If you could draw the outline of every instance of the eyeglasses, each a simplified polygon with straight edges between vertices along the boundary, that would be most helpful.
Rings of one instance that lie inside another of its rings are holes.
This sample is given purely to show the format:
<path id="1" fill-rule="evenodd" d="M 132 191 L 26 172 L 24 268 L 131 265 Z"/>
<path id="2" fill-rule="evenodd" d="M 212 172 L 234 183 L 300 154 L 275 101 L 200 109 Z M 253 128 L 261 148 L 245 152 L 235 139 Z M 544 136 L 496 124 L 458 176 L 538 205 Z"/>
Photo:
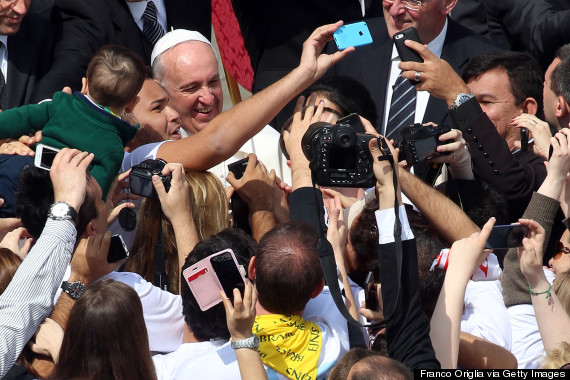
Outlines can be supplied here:
<path id="1" fill-rule="evenodd" d="M 560 258 L 562 254 L 570 254 L 570 248 L 566 247 L 560 242 L 559 241 L 555 255 L 553 257 L 554 260 L 556 260 Z"/>
<path id="2" fill-rule="evenodd" d="M 421 7 L 425 6 L 428 2 L 429 1 L 423 0 L 401 0 L 401 2 L 404 7 L 405 8 L 409 10 L 415 11 L 419 11 Z M 391 4 L 392 4 L 396 1 L 394 0 L 384 0 L 384 3 Z"/>

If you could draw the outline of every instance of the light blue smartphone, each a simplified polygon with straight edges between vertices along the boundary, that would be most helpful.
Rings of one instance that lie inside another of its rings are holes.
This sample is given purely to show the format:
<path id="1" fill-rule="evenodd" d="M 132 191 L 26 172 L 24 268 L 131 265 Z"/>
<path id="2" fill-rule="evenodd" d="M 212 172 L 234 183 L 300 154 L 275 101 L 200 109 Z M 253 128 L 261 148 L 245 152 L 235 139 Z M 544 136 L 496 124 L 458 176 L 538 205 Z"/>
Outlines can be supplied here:
<path id="1" fill-rule="evenodd" d="M 355 47 L 360 46 L 367 45 L 372 43 L 372 37 L 365 21 L 355 23 L 344 25 L 338 28 L 333 34 L 334 39 L 339 50 L 343 50 L 351 46 Z"/>

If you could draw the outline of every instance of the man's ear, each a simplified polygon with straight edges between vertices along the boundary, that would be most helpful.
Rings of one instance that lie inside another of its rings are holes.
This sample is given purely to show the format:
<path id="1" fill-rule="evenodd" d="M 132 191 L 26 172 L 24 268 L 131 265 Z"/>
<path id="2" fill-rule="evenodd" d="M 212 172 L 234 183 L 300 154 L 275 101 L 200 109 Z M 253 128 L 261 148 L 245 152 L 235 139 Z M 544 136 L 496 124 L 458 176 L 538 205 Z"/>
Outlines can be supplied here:
<path id="1" fill-rule="evenodd" d="M 533 98 L 531 97 L 527 97 L 523 102 L 522 107 L 524 112 L 535 116 L 538 111 L 538 106 L 537 101 Z"/>
<path id="2" fill-rule="evenodd" d="M 84 96 L 85 95 L 88 93 L 88 83 L 87 78 L 83 77 L 82 80 L 82 87 L 81 92 Z"/>
<path id="3" fill-rule="evenodd" d="M 92 219 L 87 225 L 85 229 L 85 231 L 83 235 L 84 236 L 88 237 L 89 236 L 94 236 L 98 234 L 94 226 L 95 219 Z"/>
<path id="4" fill-rule="evenodd" d="M 125 108 L 125 112 L 127 113 L 131 113 L 140 100 L 140 98 L 141 97 L 137 96 L 129 103 L 127 105 Z"/>
<path id="5" fill-rule="evenodd" d="M 442 13 L 446 15 L 450 13 L 451 13 L 452 9 L 456 6 L 457 2 L 457 0 L 445 0 L 443 6 L 443 8 Z"/>
<path id="6" fill-rule="evenodd" d="M 254 256 L 252 257 L 251 258 L 248 267 L 248 277 L 251 281 L 255 281 L 256 276 L 255 271 L 255 256 Z"/>
<path id="7" fill-rule="evenodd" d="M 565 100 L 563 96 L 560 95 L 557 97 L 557 101 L 555 113 L 556 117 L 560 119 L 565 117 L 570 111 L 570 104 Z"/>
<path id="8" fill-rule="evenodd" d="M 325 282 L 323 277 L 323 279 L 321 279 L 313 291 L 311 295 L 311 298 L 314 298 L 318 296 L 322 291 L 324 287 Z"/>

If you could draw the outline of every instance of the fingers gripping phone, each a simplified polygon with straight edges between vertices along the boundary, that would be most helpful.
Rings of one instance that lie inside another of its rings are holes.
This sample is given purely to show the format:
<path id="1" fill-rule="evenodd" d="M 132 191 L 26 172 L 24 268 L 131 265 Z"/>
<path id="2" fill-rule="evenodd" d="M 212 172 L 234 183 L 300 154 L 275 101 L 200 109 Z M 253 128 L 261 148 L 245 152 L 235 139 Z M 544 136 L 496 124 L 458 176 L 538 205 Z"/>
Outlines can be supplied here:
<path id="1" fill-rule="evenodd" d="M 39 168 L 49 171 L 53 163 L 54 158 L 60 150 L 43 144 L 38 144 L 36 148 L 35 156 L 34 161 L 34 165 Z"/>
<path id="2" fill-rule="evenodd" d="M 221 302 L 220 290 L 223 290 L 227 297 L 233 302 L 233 289 L 238 288 L 243 296 L 245 285 L 245 271 L 242 267 L 238 265 L 235 255 L 231 249 L 227 249 L 209 256 L 188 268 L 183 271 L 183 275 L 201 310 L 205 311 Z"/>
<path id="3" fill-rule="evenodd" d="M 358 22 L 344 25 L 338 28 L 333 34 L 334 39 L 338 49 L 343 50 L 349 47 L 354 46 L 354 47 L 367 45 L 372 43 L 372 37 L 365 21 Z"/>
<path id="4" fill-rule="evenodd" d="M 365 281 L 365 305 L 367 309 L 374 311 L 378 311 L 378 301 L 375 281 L 374 275 L 374 271 L 369 271 Z"/>
<path id="5" fill-rule="evenodd" d="M 494 226 L 484 248 L 491 249 L 503 249 L 514 248 L 522 246 L 522 241 L 525 236 L 527 236 L 529 231 L 528 226 L 522 225 L 501 225 L 497 226 Z"/>
<path id="6" fill-rule="evenodd" d="M 417 31 L 414 27 L 412 27 L 397 33 L 393 36 L 393 40 L 401 60 L 403 62 L 411 61 L 415 62 L 424 63 L 423 59 L 419 53 L 405 45 L 405 40 L 412 40 L 417 42 L 421 44 L 421 40 Z"/>

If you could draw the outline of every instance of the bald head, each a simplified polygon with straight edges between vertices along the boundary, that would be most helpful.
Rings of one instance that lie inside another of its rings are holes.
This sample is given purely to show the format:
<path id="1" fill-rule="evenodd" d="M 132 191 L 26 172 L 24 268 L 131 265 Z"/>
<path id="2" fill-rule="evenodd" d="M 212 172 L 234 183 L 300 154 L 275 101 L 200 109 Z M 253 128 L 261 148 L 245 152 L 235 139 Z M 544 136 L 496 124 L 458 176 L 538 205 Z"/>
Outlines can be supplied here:
<path id="1" fill-rule="evenodd" d="M 353 365 L 348 375 L 347 380 L 411 380 L 414 378 L 412 372 L 400 362 L 383 356 L 370 356 L 362 359 Z"/>

